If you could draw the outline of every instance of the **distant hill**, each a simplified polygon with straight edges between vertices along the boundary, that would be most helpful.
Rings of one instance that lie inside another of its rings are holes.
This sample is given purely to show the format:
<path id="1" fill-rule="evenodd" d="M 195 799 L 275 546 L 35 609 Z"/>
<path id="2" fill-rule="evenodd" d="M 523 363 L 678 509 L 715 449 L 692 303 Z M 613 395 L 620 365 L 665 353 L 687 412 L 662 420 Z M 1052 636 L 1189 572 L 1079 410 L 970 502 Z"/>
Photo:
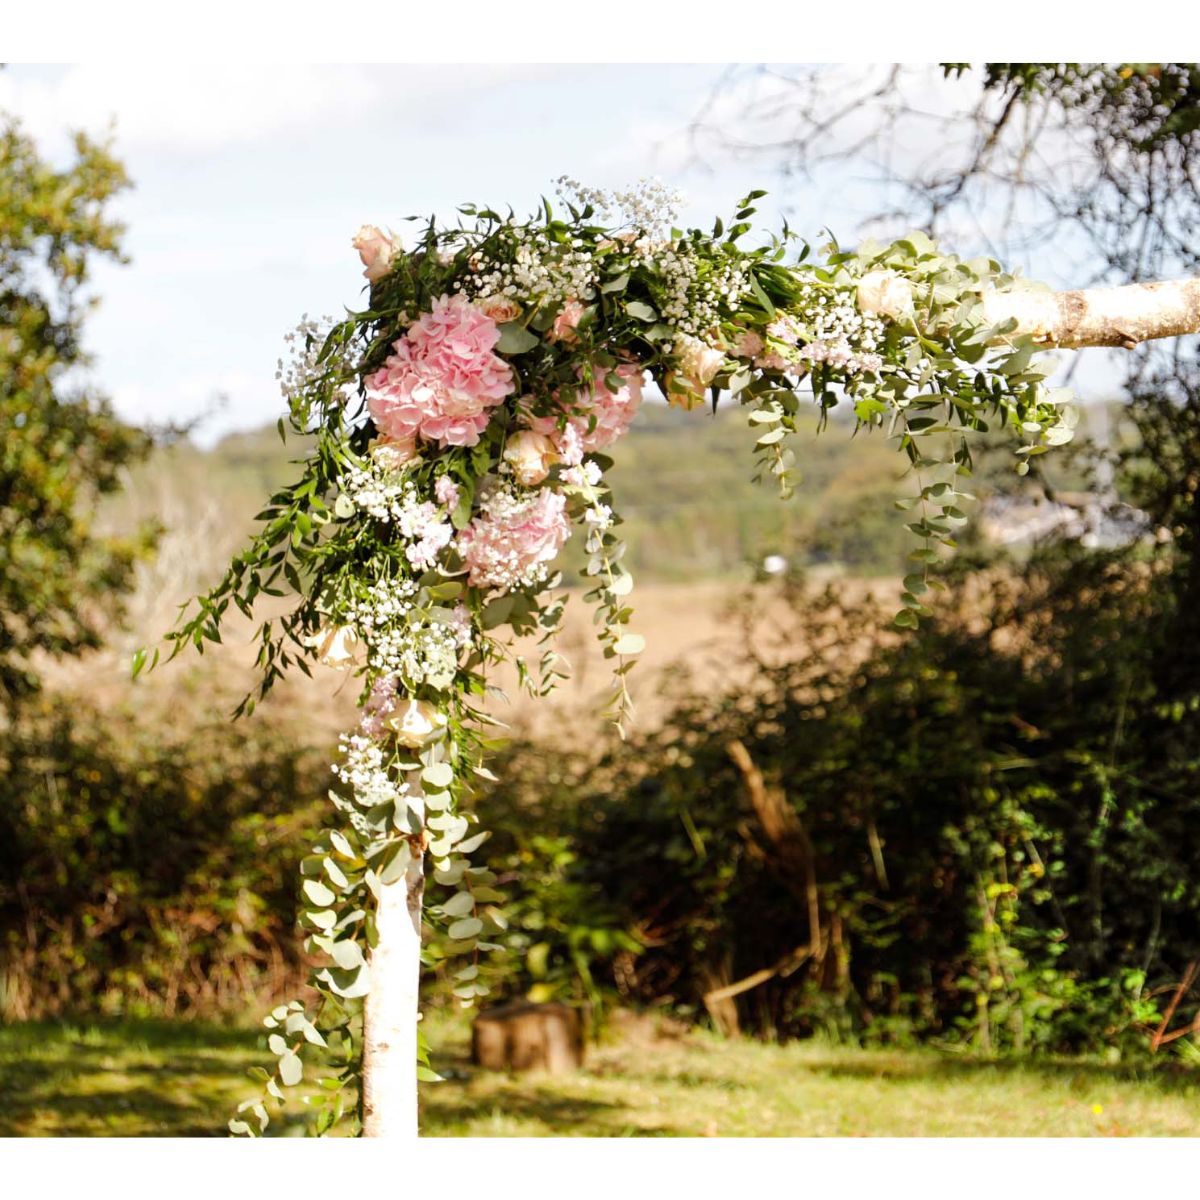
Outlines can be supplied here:
<path id="1" fill-rule="evenodd" d="M 814 412 L 794 441 L 801 474 L 795 497 L 782 503 L 772 481 L 752 482 L 754 433 L 738 408 L 688 413 L 647 402 L 630 434 L 614 448 L 610 478 L 628 549 L 627 561 L 640 583 L 747 579 L 767 555 L 782 555 L 793 567 L 816 567 L 856 576 L 896 576 L 911 545 L 892 500 L 910 491 L 913 481 L 902 478 L 905 462 L 882 433 L 855 435 L 846 422 L 836 420 L 818 437 Z M 160 606 L 177 603 L 211 583 L 254 527 L 254 517 L 271 491 L 294 475 L 305 446 L 294 439 L 284 445 L 273 427 L 228 436 L 207 451 L 186 442 L 158 449 L 149 462 L 132 474 L 125 492 L 106 506 L 105 521 L 118 528 L 146 519 L 162 523 L 164 536 L 157 562 L 146 565 L 143 586 Z M 991 475 L 1012 484 L 1011 456 L 1005 454 L 977 480 L 976 494 L 986 492 Z M 568 583 L 578 581 L 583 549 L 573 537 L 562 560 Z M 1080 477 L 1055 455 L 1059 486 L 1080 487 Z"/>

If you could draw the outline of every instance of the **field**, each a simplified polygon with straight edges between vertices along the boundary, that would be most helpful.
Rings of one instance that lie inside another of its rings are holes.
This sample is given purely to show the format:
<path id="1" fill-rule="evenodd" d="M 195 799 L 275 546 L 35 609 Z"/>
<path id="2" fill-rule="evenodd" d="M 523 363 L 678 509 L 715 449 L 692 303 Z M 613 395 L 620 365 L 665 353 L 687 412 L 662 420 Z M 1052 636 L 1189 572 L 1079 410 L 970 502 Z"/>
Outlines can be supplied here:
<path id="1" fill-rule="evenodd" d="M 477 1070 L 467 1060 L 464 1024 L 435 1021 L 430 1035 L 445 1082 L 423 1086 L 423 1131 L 426 1136 L 1072 1136 L 1200 1136 L 1200 1071 L 1167 1059 L 1151 1067 L 1106 1063 L 1097 1060 L 991 1061 L 931 1051 L 871 1051 L 812 1042 L 773 1046 L 747 1041 L 725 1041 L 704 1033 L 661 1035 L 645 1020 L 629 1023 L 621 1037 L 591 1050 L 585 1069 L 572 1077 L 515 1077 Z M 0 1136 L 219 1136 L 234 1105 L 252 1089 L 244 1070 L 265 1060 L 255 1031 L 161 1022 L 126 1022 L 113 1024 L 25 1024 L 0 1028 Z M 299 1135 L 298 1119 L 272 1129 Z"/>

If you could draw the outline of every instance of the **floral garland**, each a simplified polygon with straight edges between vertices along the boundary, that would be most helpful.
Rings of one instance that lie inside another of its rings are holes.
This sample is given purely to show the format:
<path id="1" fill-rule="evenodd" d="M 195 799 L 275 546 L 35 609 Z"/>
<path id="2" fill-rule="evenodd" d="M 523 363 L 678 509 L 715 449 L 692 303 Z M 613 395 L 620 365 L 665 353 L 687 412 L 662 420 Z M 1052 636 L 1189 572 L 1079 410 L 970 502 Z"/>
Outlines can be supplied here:
<path id="1" fill-rule="evenodd" d="M 329 1047 L 317 1133 L 338 1122 L 361 1069 L 357 1025 L 368 986 L 374 903 L 383 887 L 403 878 L 412 856 L 427 856 L 447 897 L 426 911 L 463 965 L 453 972 L 455 995 L 466 1005 L 487 994 L 474 960 L 504 926 L 493 874 L 469 861 L 485 837 L 469 804 L 496 722 L 481 709 L 490 666 L 514 656 L 510 635 L 537 635 L 538 661 L 515 658 L 523 685 L 544 695 L 564 672 L 550 641 L 564 609 L 553 561 L 574 529 L 582 533 L 604 654 L 614 662 L 613 717 L 619 726 L 631 710 L 625 679 L 644 641 L 629 630 L 631 584 L 604 475 L 611 463 L 605 452 L 629 429 L 651 380 L 672 405 L 693 410 L 724 396 L 743 405 L 757 431 L 756 466 L 790 495 L 797 457 L 787 444 L 806 390 L 822 411 L 848 403 L 860 427 L 884 427 L 913 464 L 917 492 L 897 504 L 920 510 L 909 526 L 917 540 L 896 624 L 916 626 L 933 567 L 965 518 L 958 482 L 970 469 L 969 435 L 998 422 L 1015 436 L 1019 467 L 1072 434 L 1067 392 L 1046 388 L 1032 342 L 984 322 L 984 294 L 1015 283 L 994 262 L 945 256 L 922 234 L 849 252 L 830 244 L 819 261 L 790 233 L 744 249 L 758 191 L 742 201 L 729 229 L 673 229 L 672 198 L 652 184 L 615 198 L 561 180 L 562 217 L 547 202 L 532 220 L 466 206 L 455 229 L 429 222 L 411 251 L 394 235 L 365 225 L 354 239 L 369 282 L 369 307 L 322 331 L 307 321 L 295 335 L 296 361 L 280 373 L 293 431 L 312 439 L 300 479 L 271 498 L 255 540 L 173 634 L 171 653 L 220 639 L 220 622 L 231 602 L 248 616 L 258 595 L 296 595 L 295 608 L 258 628 L 260 685 L 237 711 L 247 712 L 293 664 L 307 672 L 309 658 L 354 671 L 362 682 L 360 724 L 343 738 L 332 801 L 337 820 L 302 863 L 306 946 L 327 960 L 311 980 L 323 999 L 314 1013 L 293 1000 L 265 1018 L 276 1068 L 259 1072 L 266 1096 L 244 1103 L 231 1131 L 260 1134 L 269 1122 L 266 1104 L 303 1079 L 303 1044 Z"/>

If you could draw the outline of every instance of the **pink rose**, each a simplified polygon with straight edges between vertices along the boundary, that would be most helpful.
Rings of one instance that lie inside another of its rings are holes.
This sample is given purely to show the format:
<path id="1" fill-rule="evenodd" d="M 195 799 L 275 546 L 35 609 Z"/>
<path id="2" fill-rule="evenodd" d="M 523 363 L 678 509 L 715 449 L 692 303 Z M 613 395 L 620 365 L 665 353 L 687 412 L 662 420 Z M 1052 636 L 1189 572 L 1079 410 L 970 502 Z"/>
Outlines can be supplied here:
<path id="1" fill-rule="evenodd" d="M 352 245 L 358 252 L 365 268 L 364 275 L 371 282 L 377 281 L 389 273 L 392 261 L 401 249 L 400 239 L 391 234 L 386 234 L 376 226 L 364 224 L 359 229 L 352 240 Z"/>
<path id="2" fill-rule="evenodd" d="M 565 304 L 555 319 L 547 336 L 549 340 L 562 342 L 569 345 L 575 343 L 578 339 L 575 330 L 585 310 L 583 305 L 577 299 L 570 299 Z"/>

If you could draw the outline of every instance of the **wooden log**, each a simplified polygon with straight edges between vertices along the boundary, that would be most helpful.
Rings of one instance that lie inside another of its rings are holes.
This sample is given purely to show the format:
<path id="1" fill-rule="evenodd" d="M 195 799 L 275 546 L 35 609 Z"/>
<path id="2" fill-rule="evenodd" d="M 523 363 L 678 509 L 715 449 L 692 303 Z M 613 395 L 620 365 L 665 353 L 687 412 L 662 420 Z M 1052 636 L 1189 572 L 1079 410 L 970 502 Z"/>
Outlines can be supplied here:
<path id="1" fill-rule="evenodd" d="M 566 1074 L 578 1069 L 583 1064 L 584 1050 L 583 1020 L 580 1011 L 559 1003 L 534 1004 L 526 1001 L 482 1011 L 473 1024 L 472 1055 L 474 1063 L 489 1070 L 542 1071 L 551 1074 Z"/>

